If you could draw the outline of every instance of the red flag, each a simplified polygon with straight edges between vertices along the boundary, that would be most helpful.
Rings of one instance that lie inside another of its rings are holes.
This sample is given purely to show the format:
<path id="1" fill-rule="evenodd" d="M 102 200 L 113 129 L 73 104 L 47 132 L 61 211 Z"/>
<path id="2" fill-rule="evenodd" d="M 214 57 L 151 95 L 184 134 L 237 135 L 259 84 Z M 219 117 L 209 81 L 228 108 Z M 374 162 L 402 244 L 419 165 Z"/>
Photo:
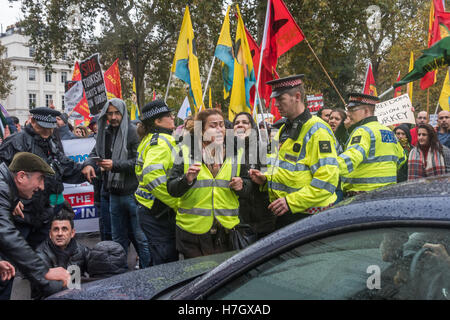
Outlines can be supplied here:
<path id="1" fill-rule="evenodd" d="M 400 86 L 396 88 L 395 87 L 394 96 L 394 97 L 398 97 L 398 96 L 402 95 L 401 86 Z M 401 77 L 400 76 L 400 72 L 399 70 L 398 76 L 396 82 L 400 81 Z"/>
<path id="2" fill-rule="evenodd" d="M 122 99 L 122 94 L 120 76 L 118 61 L 120 59 L 116 59 L 114 63 L 111 65 L 109 69 L 104 72 L 104 81 L 108 97 L 108 99 L 114 98 L 118 98 Z"/>
<path id="3" fill-rule="evenodd" d="M 435 43 L 441 39 L 439 23 L 439 19 L 436 17 L 445 13 L 443 7 L 442 0 L 432 0 L 431 3 L 429 19 L 428 36 L 428 49 Z M 424 90 L 428 88 L 436 82 L 436 70 L 428 72 L 421 80 L 420 85 L 421 89 Z"/>
<path id="4" fill-rule="evenodd" d="M 364 86 L 363 93 L 366 94 L 374 96 L 377 96 L 377 92 L 376 87 L 375 80 L 373 75 L 371 63 L 369 63 L 365 81 Z"/>
<path id="5" fill-rule="evenodd" d="M 73 111 L 78 113 L 84 116 L 85 119 L 90 119 L 90 112 L 86 97 L 84 90 L 83 91 L 83 97 L 78 104 L 74 107 Z M 72 81 L 81 81 L 81 74 L 79 65 L 78 60 L 75 64 L 72 79 Z"/>
<path id="6" fill-rule="evenodd" d="M 265 99 L 267 108 L 270 108 L 271 112 L 274 116 L 276 121 L 281 118 L 277 108 L 270 103 L 271 87 L 265 84 L 266 82 L 274 79 L 279 78 L 276 72 L 277 62 L 280 56 L 305 39 L 304 34 L 295 21 L 282 0 L 269 0 L 267 10 L 265 24 L 264 36 L 262 44 L 263 50 L 263 56 L 261 70 L 261 75 L 256 76 L 260 78 L 259 89 L 261 97 Z M 257 69 L 255 66 L 255 70 L 259 70 L 259 62 Z M 258 54 L 258 60 L 260 59 Z"/>
<path id="7" fill-rule="evenodd" d="M 153 93 L 153 97 L 152 100 L 155 101 L 156 99 L 156 93 L 154 89 Z"/>

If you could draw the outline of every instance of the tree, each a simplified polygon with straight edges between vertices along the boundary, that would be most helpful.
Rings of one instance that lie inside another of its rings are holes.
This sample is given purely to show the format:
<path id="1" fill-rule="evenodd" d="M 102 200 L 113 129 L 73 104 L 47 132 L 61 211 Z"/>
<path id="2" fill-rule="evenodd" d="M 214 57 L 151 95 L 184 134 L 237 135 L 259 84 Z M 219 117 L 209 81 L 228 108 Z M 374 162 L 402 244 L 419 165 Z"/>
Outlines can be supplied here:
<path id="1" fill-rule="evenodd" d="M 5 46 L 0 43 L 0 99 L 6 99 L 11 92 L 13 88 L 12 82 L 17 78 L 11 73 L 14 71 L 14 67 L 12 67 L 11 62 L 7 58 L 3 58 L 7 50 Z"/>
<path id="2" fill-rule="evenodd" d="M 96 52 L 100 52 L 102 59 L 102 64 L 107 67 L 119 56 L 121 70 L 126 69 L 130 70 L 130 74 L 135 78 L 138 104 L 141 109 L 145 100 L 145 80 L 150 83 L 153 88 L 161 88 L 167 84 L 169 72 L 186 2 L 181 0 L 168 2 L 163 0 L 146 1 L 132 0 L 88 0 L 78 1 L 75 6 L 72 1 L 42 0 L 24 0 L 22 6 L 25 18 L 21 25 L 25 29 L 25 34 L 30 36 L 30 44 L 36 48 L 35 61 L 50 69 L 53 62 L 68 52 L 72 59 L 80 59 Z M 203 19 L 193 18 L 198 36 L 198 46 L 208 43 L 220 26 L 220 21 L 218 17 L 221 12 L 222 2 L 190 1 L 191 11 L 195 12 L 197 8 L 209 15 L 196 15 Z M 122 76 L 124 89 L 131 93 L 131 79 L 126 79 Z M 101 27 L 100 32 L 95 30 L 97 16 L 100 17 L 99 23 Z"/>

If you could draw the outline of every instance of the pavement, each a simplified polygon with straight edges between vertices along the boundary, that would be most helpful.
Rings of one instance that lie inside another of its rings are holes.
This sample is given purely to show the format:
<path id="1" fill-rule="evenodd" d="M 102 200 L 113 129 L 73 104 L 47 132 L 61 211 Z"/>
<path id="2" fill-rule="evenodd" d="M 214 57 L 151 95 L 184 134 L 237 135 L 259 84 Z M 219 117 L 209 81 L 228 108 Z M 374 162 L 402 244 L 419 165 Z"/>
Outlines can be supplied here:
<path id="1" fill-rule="evenodd" d="M 20 275 L 16 275 L 13 283 L 13 287 L 11 296 L 11 300 L 31 300 L 31 294 L 29 280 L 23 279 Z M 78 233 L 75 237 L 77 241 L 89 248 L 93 248 L 100 240 L 100 236 L 99 232 L 79 234 Z M 137 257 L 136 250 L 131 243 L 128 252 L 128 267 L 130 271 L 135 269 L 137 262 Z"/>

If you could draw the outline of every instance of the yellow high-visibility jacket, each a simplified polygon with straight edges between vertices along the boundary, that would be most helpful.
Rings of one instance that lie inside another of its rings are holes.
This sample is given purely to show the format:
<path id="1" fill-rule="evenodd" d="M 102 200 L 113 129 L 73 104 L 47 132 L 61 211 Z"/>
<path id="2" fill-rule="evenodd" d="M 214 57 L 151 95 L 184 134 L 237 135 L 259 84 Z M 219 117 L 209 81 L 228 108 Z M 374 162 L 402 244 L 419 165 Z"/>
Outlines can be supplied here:
<path id="1" fill-rule="evenodd" d="M 336 149 L 336 142 L 332 130 L 326 122 L 315 116 L 311 116 L 307 110 L 299 117 L 304 120 L 296 125 L 298 126 L 297 136 L 290 134 L 289 138 L 278 148 L 274 148 L 269 158 L 268 170 L 265 174 L 267 178 L 267 185 L 271 202 L 279 198 L 285 197 L 292 213 L 301 213 L 311 207 L 325 207 L 334 203 L 337 199 L 335 191 L 339 181 L 339 172 Z M 284 130 L 285 124 L 274 138 L 276 144 L 280 140 L 280 133 Z"/>
<path id="2" fill-rule="evenodd" d="M 375 116 L 364 119 L 352 127 L 355 129 L 351 132 L 344 152 L 339 155 L 338 159 L 343 191 L 368 191 L 376 189 L 383 186 L 396 183 L 397 179 L 397 172 L 400 167 L 406 163 L 407 156 L 404 150 L 396 138 L 394 133 L 388 127 L 381 125 Z"/>
<path id="3" fill-rule="evenodd" d="M 242 155 L 241 151 L 237 158 L 227 157 L 221 167 L 215 178 L 204 163 L 202 163 L 201 169 L 193 185 L 180 199 L 179 206 L 176 217 L 176 224 L 185 231 L 196 234 L 203 234 L 209 231 L 213 225 L 214 219 L 227 229 L 231 229 L 237 225 L 240 221 L 238 216 L 239 212 L 239 206 L 238 195 L 228 186 L 232 178 L 240 175 L 241 166 L 238 160 Z M 190 151 L 184 144 L 182 147 L 184 163 L 184 174 L 188 171 L 190 164 Z"/>
<path id="4" fill-rule="evenodd" d="M 173 166 L 175 157 L 178 150 L 175 140 L 171 135 L 163 133 L 153 133 L 146 136 L 141 142 L 138 148 L 138 158 L 136 162 L 135 169 L 136 175 L 139 181 L 139 185 L 135 193 L 136 200 L 144 206 L 151 209 L 156 198 L 158 199 L 176 211 L 178 206 L 179 199 L 169 195 L 167 191 L 167 173 Z"/>

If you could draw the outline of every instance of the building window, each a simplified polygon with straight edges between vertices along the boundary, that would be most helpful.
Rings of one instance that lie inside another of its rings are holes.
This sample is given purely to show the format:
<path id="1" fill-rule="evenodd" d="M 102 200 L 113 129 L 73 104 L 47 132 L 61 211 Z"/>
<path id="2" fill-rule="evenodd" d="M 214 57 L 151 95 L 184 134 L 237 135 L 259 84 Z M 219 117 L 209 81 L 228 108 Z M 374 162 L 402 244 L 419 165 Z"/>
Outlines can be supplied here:
<path id="1" fill-rule="evenodd" d="M 46 71 L 45 74 L 45 81 L 48 82 L 52 82 L 52 75 L 51 71 Z"/>
<path id="2" fill-rule="evenodd" d="M 29 81 L 36 81 L 36 69 L 32 68 L 30 68 L 28 69 Z"/>
<path id="3" fill-rule="evenodd" d="M 53 99 L 52 95 L 47 94 L 45 95 L 46 107 L 50 107 L 53 103 Z"/>
<path id="4" fill-rule="evenodd" d="M 67 80 L 67 72 L 63 72 L 65 71 L 61 72 L 61 83 L 62 83 L 64 84 Z"/>
<path id="5" fill-rule="evenodd" d="M 62 109 L 64 112 L 65 108 L 65 97 L 63 94 L 61 97 L 61 103 Z"/>
<path id="6" fill-rule="evenodd" d="M 36 99 L 37 101 L 36 94 L 34 93 L 30 93 L 29 96 L 29 109 L 32 109 L 36 107 Z"/>
<path id="7" fill-rule="evenodd" d="M 67 52 L 64 52 L 62 56 L 62 59 L 67 61 L 68 59 L 68 57 Z"/>
<path id="8" fill-rule="evenodd" d="M 34 57 L 35 55 L 35 48 L 31 46 L 29 48 L 29 55 L 30 57 Z"/>

